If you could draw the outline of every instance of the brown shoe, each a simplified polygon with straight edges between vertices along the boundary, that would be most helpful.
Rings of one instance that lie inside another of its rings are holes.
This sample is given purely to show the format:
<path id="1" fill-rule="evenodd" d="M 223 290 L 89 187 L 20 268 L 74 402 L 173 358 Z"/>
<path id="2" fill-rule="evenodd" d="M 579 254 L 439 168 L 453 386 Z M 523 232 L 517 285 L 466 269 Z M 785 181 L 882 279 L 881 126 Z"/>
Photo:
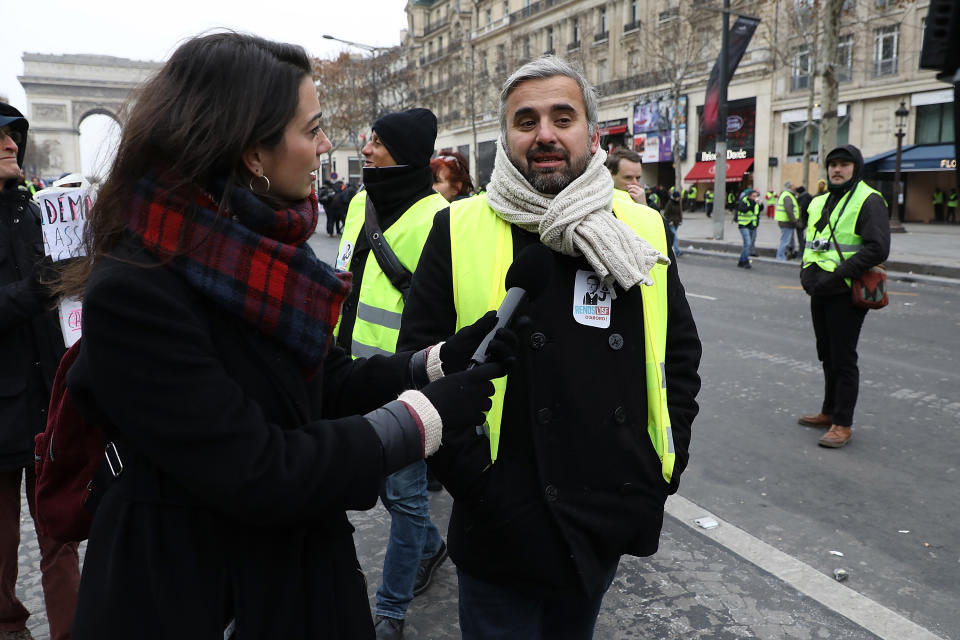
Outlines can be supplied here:
<path id="1" fill-rule="evenodd" d="M 832 425 L 827 433 L 824 434 L 818 441 L 819 446 L 831 448 L 839 448 L 845 446 L 852 438 L 852 434 L 851 427 Z"/>
<path id="2" fill-rule="evenodd" d="M 821 412 L 814 415 L 809 415 L 801 416 L 798 420 L 798 424 L 810 427 L 827 428 L 831 426 L 832 422 L 832 417 Z"/>

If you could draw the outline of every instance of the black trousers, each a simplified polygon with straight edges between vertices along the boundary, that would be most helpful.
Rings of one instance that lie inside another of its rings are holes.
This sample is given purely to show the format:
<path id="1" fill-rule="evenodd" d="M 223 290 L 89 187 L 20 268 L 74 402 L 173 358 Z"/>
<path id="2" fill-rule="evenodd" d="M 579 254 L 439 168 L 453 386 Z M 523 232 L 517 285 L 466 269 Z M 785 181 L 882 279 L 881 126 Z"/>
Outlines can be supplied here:
<path id="1" fill-rule="evenodd" d="M 851 427 L 859 388 L 859 376 L 857 346 L 861 329 L 867 310 L 854 305 L 849 293 L 825 296 L 811 295 L 811 312 L 818 358 L 823 363 L 824 379 L 824 396 L 821 410 L 824 414 L 831 415 L 833 424 Z"/>

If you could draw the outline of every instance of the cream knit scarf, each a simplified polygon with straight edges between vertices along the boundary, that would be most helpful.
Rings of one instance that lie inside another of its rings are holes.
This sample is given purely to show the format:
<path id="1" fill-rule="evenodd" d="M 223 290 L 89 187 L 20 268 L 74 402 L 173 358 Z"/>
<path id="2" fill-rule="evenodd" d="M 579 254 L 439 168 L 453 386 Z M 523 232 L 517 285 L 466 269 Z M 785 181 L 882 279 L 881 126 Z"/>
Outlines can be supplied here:
<path id="1" fill-rule="evenodd" d="M 630 227 L 612 214 L 613 180 L 605 165 L 606 153 L 600 148 L 592 157 L 585 171 L 554 197 L 534 190 L 509 159 L 502 144 L 498 141 L 494 168 L 487 191 L 487 201 L 499 217 L 528 231 L 538 233 L 543 243 L 553 250 L 569 256 L 583 255 L 600 278 L 609 286 L 615 280 L 626 291 L 638 283 L 653 285 L 649 270 L 658 263 L 669 264 L 669 259 L 636 234 Z"/>

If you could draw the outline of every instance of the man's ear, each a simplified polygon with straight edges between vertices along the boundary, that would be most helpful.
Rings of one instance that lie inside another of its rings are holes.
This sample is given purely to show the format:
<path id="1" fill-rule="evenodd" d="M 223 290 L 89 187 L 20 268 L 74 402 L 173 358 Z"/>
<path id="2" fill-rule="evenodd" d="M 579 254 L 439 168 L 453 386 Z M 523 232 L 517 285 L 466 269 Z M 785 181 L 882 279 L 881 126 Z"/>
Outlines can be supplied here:
<path id="1" fill-rule="evenodd" d="M 599 127 L 596 127 L 594 131 L 593 135 L 591 139 L 590 150 L 591 154 L 595 154 L 599 147 L 600 140 L 600 136 Z"/>
<path id="2" fill-rule="evenodd" d="M 261 150 L 258 144 L 242 152 L 241 157 L 243 163 L 245 167 L 252 175 L 257 176 L 263 175 L 263 167 Z"/>

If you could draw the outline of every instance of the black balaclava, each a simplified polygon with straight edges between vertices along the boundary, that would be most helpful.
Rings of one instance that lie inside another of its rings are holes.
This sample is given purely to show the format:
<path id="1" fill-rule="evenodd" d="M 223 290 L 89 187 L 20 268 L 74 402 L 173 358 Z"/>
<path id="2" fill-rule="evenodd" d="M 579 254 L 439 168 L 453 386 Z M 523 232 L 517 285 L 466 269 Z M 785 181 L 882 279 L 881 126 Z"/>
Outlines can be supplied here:
<path id="1" fill-rule="evenodd" d="M 831 160 L 847 160 L 854 163 L 854 170 L 850 180 L 843 183 L 835 185 L 829 179 L 829 174 L 827 183 L 828 189 L 832 194 L 841 195 L 854 186 L 860 180 L 863 167 L 863 157 L 859 149 L 853 145 L 848 144 L 836 147 L 828 153 L 824 162 L 828 167 Z"/>

